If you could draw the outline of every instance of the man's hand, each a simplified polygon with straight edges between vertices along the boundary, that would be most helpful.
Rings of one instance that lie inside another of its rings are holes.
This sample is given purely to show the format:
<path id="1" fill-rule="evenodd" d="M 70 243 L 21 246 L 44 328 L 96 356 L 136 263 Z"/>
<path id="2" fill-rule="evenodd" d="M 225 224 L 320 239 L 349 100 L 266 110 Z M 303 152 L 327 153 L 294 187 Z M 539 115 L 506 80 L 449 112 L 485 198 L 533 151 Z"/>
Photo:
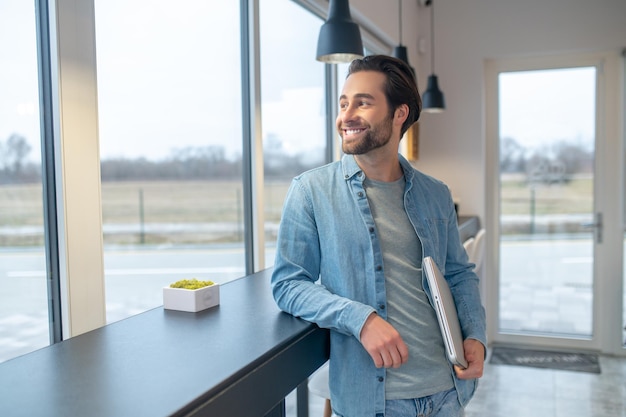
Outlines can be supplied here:
<path id="1" fill-rule="evenodd" d="M 366 321 L 361 331 L 360 338 L 361 343 L 372 358 L 376 367 L 397 368 L 408 360 L 408 348 L 395 328 L 375 313 L 372 313 Z"/>
<path id="2" fill-rule="evenodd" d="M 468 362 L 468 368 L 464 369 L 455 365 L 454 367 L 456 374 L 459 379 L 473 379 L 482 377 L 484 368 L 485 348 L 483 344 L 477 340 L 473 339 L 466 339 L 463 344 L 466 362 Z"/>

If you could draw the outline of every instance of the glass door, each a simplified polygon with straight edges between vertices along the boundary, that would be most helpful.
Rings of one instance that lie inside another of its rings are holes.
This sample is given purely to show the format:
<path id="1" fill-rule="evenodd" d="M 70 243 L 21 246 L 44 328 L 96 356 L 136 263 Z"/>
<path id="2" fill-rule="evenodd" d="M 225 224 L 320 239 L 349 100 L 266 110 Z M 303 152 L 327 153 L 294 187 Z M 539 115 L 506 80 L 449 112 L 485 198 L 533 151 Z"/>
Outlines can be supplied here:
<path id="1" fill-rule="evenodd" d="M 490 275 L 495 277 L 489 295 L 490 338 L 496 342 L 615 351 L 615 336 L 620 325 L 615 320 L 621 304 L 613 295 L 620 286 L 622 277 L 616 277 L 614 266 L 620 264 L 622 255 L 615 250 L 616 245 L 622 246 L 623 234 L 618 237 L 609 225 L 617 220 L 619 201 L 613 187 L 618 184 L 611 173 L 619 163 L 614 156 L 617 118 L 613 118 L 607 99 L 613 96 L 606 84 L 608 71 L 604 57 L 548 58 L 491 62 L 487 66 L 487 102 L 488 156 L 491 163 L 486 179 L 493 182 L 488 197 L 491 203 L 486 216 L 494 231 L 492 245 L 495 261 L 490 266 Z"/>
<path id="2" fill-rule="evenodd" d="M 499 77 L 500 163 L 500 274 L 499 330 L 504 332 L 564 335 L 588 338 L 592 336 L 593 298 L 593 253 L 594 217 L 601 218 L 601 213 L 594 214 L 595 97 L 595 67 L 581 67 L 530 71 L 502 72 Z M 601 228 L 597 227 L 597 234 L 601 239 Z"/>

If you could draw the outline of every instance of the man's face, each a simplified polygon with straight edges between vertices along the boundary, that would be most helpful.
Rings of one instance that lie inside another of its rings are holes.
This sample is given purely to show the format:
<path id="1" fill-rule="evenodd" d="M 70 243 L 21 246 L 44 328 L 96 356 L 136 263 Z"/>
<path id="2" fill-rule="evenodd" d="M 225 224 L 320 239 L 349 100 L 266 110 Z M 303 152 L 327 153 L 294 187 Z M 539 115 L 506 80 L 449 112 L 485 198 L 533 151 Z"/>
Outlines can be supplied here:
<path id="1" fill-rule="evenodd" d="M 384 74 L 373 71 L 360 71 L 350 75 L 345 82 L 339 102 L 339 113 L 336 120 L 336 124 L 339 134 L 342 138 L 342 149 L 344 153 L 358 155 L 365 154 L 375 149 L 385 146 L 391 140 L 393 114 L 390 114 L 390 110 L 383 90 L 386 79 Z"/>

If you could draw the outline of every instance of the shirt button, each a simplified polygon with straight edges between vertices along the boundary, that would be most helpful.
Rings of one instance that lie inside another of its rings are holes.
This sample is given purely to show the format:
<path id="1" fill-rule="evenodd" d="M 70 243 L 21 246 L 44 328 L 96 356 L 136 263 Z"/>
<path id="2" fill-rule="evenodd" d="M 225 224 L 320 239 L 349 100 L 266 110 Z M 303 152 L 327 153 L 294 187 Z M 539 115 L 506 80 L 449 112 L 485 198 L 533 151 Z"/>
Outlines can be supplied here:
<path id="1" fill-rule="evenodd" d="M 384 380 L 384 378 L 382 377 L 378 377 L 378 381 L 381 382 L 385 381 Z"/>
<path id="2" fill-rule="evenodd" d="M 379 265 L 375 267 L 376 271 L 380 271 L 382 270 L 382 266 L 380 265 Z"/>
<path id="3" fill-rule="evenodd" d="M 373 228 L 375 227 L 370 227 L 369 230 L 370 233 L 373 233 L 375 229 Z"/>
<path id="4" fill-rule="evenodd" d="M 356 194 L 360 197 L 363 197 L 363 192 L 359 192 Z"/>
<path id="5" fill-rule="evenodd" d="M 383 310 L 385 309 L 385 305 L 384 304 L 380 304 L 379 307 L 382 311 Z"/>

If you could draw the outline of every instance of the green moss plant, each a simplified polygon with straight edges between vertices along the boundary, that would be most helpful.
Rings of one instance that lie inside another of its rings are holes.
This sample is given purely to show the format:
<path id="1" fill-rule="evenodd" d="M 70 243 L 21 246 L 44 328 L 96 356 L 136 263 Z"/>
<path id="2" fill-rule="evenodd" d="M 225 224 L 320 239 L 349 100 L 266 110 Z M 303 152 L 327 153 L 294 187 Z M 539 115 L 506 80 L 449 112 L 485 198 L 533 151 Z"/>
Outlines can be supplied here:
<path id="1" fill-rule="evenodd" d="M 195 278 L 191 279 L 186 279 L 180 280 L 170 285 L 171 288 L 179 288 L 183 289 L 194 290 L 202 288 L 209 286 L 214 285 L 214 282 L 210 281 L 201 281 Z"/>

